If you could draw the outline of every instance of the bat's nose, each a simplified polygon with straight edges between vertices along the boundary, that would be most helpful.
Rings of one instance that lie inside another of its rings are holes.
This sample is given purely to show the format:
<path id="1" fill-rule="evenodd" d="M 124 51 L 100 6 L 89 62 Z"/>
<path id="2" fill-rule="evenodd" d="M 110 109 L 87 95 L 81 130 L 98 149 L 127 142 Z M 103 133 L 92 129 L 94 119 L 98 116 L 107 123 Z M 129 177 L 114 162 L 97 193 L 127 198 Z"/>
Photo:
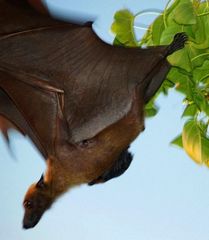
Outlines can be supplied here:
<path id="1" fill-rule="evenodd" d="M 34 216 L 30 217 L 32 216 L 29 217 L 26 215 L 23 220 L 23 226 L 22 224 L 23 229 L 29 229 L 35 227 L 38 222 L 39 222 L 40 218 L 41 217 Z"/>
<path id="2" fill-rule="evenodd" d="M 23 227 L 24 229 L 28 229 L 32 227 L 31 225 L 24 223 L 23 222 Z"/>
<path id="3" fill-rule="evenodd" d="M 39 222 L 37 221 L 35 222 L 23 222 L 23 226 L 22 224 L 23 229 L 29 229 L 35 227 L 35 225 Z"/>

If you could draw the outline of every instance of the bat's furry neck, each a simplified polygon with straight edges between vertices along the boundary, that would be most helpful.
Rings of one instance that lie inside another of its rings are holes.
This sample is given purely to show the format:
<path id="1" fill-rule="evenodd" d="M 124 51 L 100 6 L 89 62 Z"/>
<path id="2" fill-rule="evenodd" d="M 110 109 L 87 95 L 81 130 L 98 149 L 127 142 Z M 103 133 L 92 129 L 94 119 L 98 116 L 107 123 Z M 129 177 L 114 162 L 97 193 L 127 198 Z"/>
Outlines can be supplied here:
<path id="1" fill-rule="evenodd" d="M 49 158 L 47 161 L 47 168 L 44 177 L 44 182 L 50 186 L 52 198 L 54 198 L 54 199 L 60 196 L 70 189 L 71 188 L 77 185 L 79 185 L 79 183 L 77 183 L 77 184 L 73 182 L 73 178 L 70 173 L 66 174 L 66 169 L 61 165 L 59 160 L 55 158 Z"/>

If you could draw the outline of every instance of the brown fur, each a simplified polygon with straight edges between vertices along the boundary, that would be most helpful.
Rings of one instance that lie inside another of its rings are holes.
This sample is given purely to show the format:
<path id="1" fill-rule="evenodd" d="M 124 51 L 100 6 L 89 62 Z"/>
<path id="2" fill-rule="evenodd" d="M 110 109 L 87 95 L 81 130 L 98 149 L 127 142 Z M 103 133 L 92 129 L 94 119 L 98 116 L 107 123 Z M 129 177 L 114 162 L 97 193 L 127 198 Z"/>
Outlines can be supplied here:
<path id="1" fill-rule="evenodd" d="M 65 120 L 63 109 L 63 101 L 59 100 L 58 111 L 58 115 L 56 121 L 56 137 L 53 148 L 54 152 L 47 160 L 47 170 L 44 178 L 37 184 L 32 186 L 26 195 L 24 225 L 26 228 L 35 226 L 43 214 L 60 195 L 67 191 L 71 187 L 85 183 L 88 183 L 102 175 L 106 171 L 111 168 L 123 150 L 127 148 L 132 141 L 138 136 L 140 132 L 144 130 L 144 116 L 143 111 L 146 100 L 147 101 L 152 97 L 161 84 L 165 73 L 169 68 L 167 63 L 162 57 L 162 62 L 159 62 L 154 69 L 159 71 L 158 66 L 163 70 L 159 72 L 152 71 L 153 76 L 148 76 L 148 79 L 153 78 L 149 85 L 144 88 L 138 84 L 131 98 L 132 102 L 131 108 L 125 116 L 118 120 L 113 124 L 107 127 L 91 139 L 88 139 L 76 144 L 72 144 L 70 140 L 70 133 Z M 179 33 L 174 38 L 174 42 L 167 48 L 167 54 L 170 54 L 179 49 L 183 48 L 188 37 L 183 33 Z M 33 208 L 26 202 L 31 200 Z M 121 112 L 113 112 L 117 117 Z M 29 205 L 29 209 L 26 207 Z"/>
<path id="2" fill-rule="evenodd" d="M 92 139 L 81 143 L 77 145 L 71 145 L 65 141 L 57 150 L 57 157 L 52 156 L 47 159 L 47 168 L 41 187 L 34 184 L 31 186 L 26 194 L 24 202 L 29 201 L 33 204 L 32 208 L 25 207 L 24 226 L 26 228 L 35 226 L 43 214 L 60 195 L 64 193 L 70 188 L 84 183 L 88 183 L 95 179 L 112 166 L 113 162 L 117 159 L 119 155 L 137 136 L 144 129 L 143 120 L 143 112 L 142 107 L 144 103 L 138 96 L 140 94 L 135 93 L 133 97 L 133 102 L 131 110 L 126 116 L 116 123 L 110 126 Z M 35 214 L 34 223 L 32 220 Z M 62 161 L 59 159 L 65 159 Z"/>
<path id="3" fill-rule="evenodd" d="M 0 115 L 11 121 L 22 132 L 28 135 L 40 151 L 47 161 L 47 170 L 45 176 L 39 180 L 37 184 L 32 185 L 26 195 L 24 202 L 25 212 L 24 227 L 28 228 L 36 225 L 45 211 L 51 206 L 55 199 L 71 187 L 84 183 L 88 183 L 97 178 L 112 167 L 121 154 L 143 129 L 144 118 L 143 113 L 144 104 L 149 101 L 159 88 L 170 68 L 166 58 L 170 54 L 179 49 L 183 48 L 187 37 L 182 32 L 176 35 L 170 46 L 157 46 L 146 49 L 113 47 L 97 38 L 90 27 L 83 27 L 72 24 L 62 23 L 44 15 L 40 15 L 31 9 L 25 0 L 0 0 L 0 27 L 1 43 L 0 48 L 1 52 L 0 59 Z M 0 123 L 0 129 L 4 130 L 5 137 L 8 126 Z M 137 85 L 139 89 L 132 95 Z M 38 1 L 28 0 L 33 3 Z"/>

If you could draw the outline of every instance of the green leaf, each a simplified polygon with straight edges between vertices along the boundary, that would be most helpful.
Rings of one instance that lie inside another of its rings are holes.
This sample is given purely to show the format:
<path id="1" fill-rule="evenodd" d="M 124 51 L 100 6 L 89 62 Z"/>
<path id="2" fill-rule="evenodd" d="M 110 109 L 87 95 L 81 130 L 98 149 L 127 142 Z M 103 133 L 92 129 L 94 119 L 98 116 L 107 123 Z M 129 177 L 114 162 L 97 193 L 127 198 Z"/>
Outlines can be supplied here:
<path id="1" fill-rule="evenodd" d="M 193 88 L 194 84 L 190 78 L 186 76 L 185 78 L 180 78 L 178 84 L 176 84 L 176 90 L 184 94 L 185 96 L 186 94 L 187 99 L 192 100 L 193 98 Z"/>
<path id="2" fill-rule="evenodd" d="M 175 0 L 171 6 L 167 9 L 166 9 L 164 13 L 165 13 L 165 17 L 166 17 L 165 21 L 167 22 L 167 25 L 171 25 L 177 22 L 174 21 L 174 18 L 177 7 L 178 6 L 185 0 Z"/>
<path id="3" fill-rule="evenodd" d="M 199 126 L 204 135 L 208 136 L 207 135 L 207 130 L 209 125 L 208 124 L 203 122 L 204 121 L 198 122 L 199 124 Z"/>
<path id="4" fill-rule="evenodd" d="M 123 10 L 116 12 L 114 16 L 114 21 L 111 27 L 112 32 L 116 34 L 117 43 L 122 43 L 123 45 L 130 46 L 137 46 L 137 42 L 136 42 L 134 33 L 133 29 L 134 15 L 128 10 Z"/>
<path id="5" fill-rule="evenodd" d="M 118 38 L 115 38 L 113 42 L 113 45 L 116 46 L 125 46 L 125 44 L 124 44 L 121 42 L 120 42 Z"/>
<path id="6" fill-rule="evenodd" d="M 209 167 L 209 139 L 208 138 L 203 136 L 202 139 L 202 149 L 204 156 L 205 161 L 204 159 L 204 161 L 207 166 Z"/>
<path id="7" fill-rule="evenodd" d="M 194 117 L 196 114 L 198 110 L 197 106 L 194 104 L 190 104 L 188 105 L 187 105 L 182 115 L 182 117 Z"/>
<path id="8" fill-rule="evenodd" d="M 191 64 L 187 51 L 187 49 L 185 48 L 175 52 L 167 58 L 170 64 L 173 66 L 181 68 L 187 71 L 187 72 L 191 72 L 192 68 L 191 69 Z"/>
<path id="9" fill-rule="evenodd" d="M 198 124 L 199 123 L 194 120 L 189 120 L 184 126 L 183 130 L 182 139 L 184 149 L 189 156 L 197 163 L 199 164 L 203 164 L 204 163 L 208 165 L 209 161 L 209 140 L 206 135 L 202 132 Z"/>
<path id="10" fill-rule="evenodd" d="M 176 90 L 180 92 L 186 96 L 188 97 L 186 98 L 192 99 L 192 91 L 194 84 L 188 75 L 187 75 L 183 73 L 182 72 L 180 68 L 172 67 L 172 68 L 167 76 L 167 80 L 168 79 L 175 84 Z"/>
<path id="11" fill-rule="evenodd" d="M 152 37 L 153 45 L 159 45 L 161 41 L 162 32 L 163 32 L 165 28 L 163 20 L 163 15 L 160 15 L 154 22 L 152 28 Z"/>
<path id="12" fill-rule="evenodd" d="M 209 77 L 209 60 L 205 61 L 203 65 L 200 67 L 195 68 L 193 72 L 194 80 L 197 82 L 202 82 L 204 79 Z M 208 56 L 209 58 L 209 55 Z"/>
<path id="13" fill-rule="evenodd" d="M 209 57 L 209 53 L 208 50 L 204 49 L 200 49 L 195 47 L 199 45 L 192 44 L 194 43 L 190 43 L 187 45 L 188 55 L 191 60 L 191 64 L 193 69 L 197 68 L 195 67 L 200 67 L 208 58 Z"/>
<path id="14" fill-rule="evenodd" d="M 207 1 L 201 2 L 201 4 L 199 0 L 195 0 L 199 2 L 199 4 L 196 4 L 199 6 L 196 6 L 196 11 L 197 15 L 199 15 L 203 13 L 207 13 L 209 10 L 208 4 Z"/>
<path id="15" fill-rule="evenodd" d="M 167 96 L 168 94 L 169 89 L 175 87 L 175 83 L 168 79 L 164 80 L 164 81 L 160 89 L 159 88 L 159 92 L 161 92 L 165 95 Z"/>
<path id="16" fill-rule="evenodd" d="M 177 147 L 183 148 L 182 135 L 181 133 L 180 135 L 179 135 L 174 139 L 172 140 L 171 144 L 174 145 L 179 146 Z"/>
<path id="17" fill-rule="evenodd" d="M 193 29 L 195 33 L 195 42 L 200 45 L 200 44 L 204 43 L 206 37 L 205 32 L 203 19 L 199 18 L 198 17 L 197 22 L 198 24 L 195 26 L 193 26 Z M 196 47 L 198 48 L 198 44 Z"/>
<path id="18" fill-rule="evenodd" d="M 207 34 L 207 33 L 209 30 L 209 15 L 207 16 L 199 17 L 196 26 L 193 26 L 193 30 L 195 34 L 195 41 L 193 43 L 197 49 L 205 49 L 209 47 L 209 40 Z"/>
<path id="19" fill-rule="evenodd" d="M 177 84 L 180 82 L 178 81 L 182 81 L 184 82 L 188 79 L 188 75 L 182 73 L 180 68 L 174 67 L 172 67 L 167 76 L 167 80 L 168 79 L 174 83 Z"/>
<path id="20" fill-rule="evenodd" d="M 195 89 L 194 93 L 193 94 L 193 99 L 195 103 L 198 107 L 200 110 L 201 111 L 207 113 L 205 114 L 209 116 L 209 102 L 206 97 L 205 98 L 204 92 L 203 92 L 199 89 Z"/>
<path id="21" fill-rule="evenodd" d="M 148 117 L 154 117 L 158 112 L 158 108 L 154 103 L 154 99 L 153 99 L 147 103 L 145 107 L 145 116 Z"/>
<path id="22" fill-rule="evenodd" d="M 182 32 L 181 26 L 179 25 L 175 26 L 170 26 L 168 27 L 162 32 L 160 42 L 161 45 L 168 45 L 172 42 L 174 37 L 176 33 L 181 32 Z"/>
<path id="23" fill-rule="evenodd" d="M 145 116 L 148 117 L 154 117 L 157 113 L 158 112 L 157 109 L 153 107 L 154 108 L 146 108 L 145 106 Z"/>
<path id="24" fill-rule="evenodd" d="M 184 25 L 196 24 L 196 18 L 193 7 L 192 2 L 189 0 L 188 1 L 177 6 L 176 10 L 175 11 L 174 20 L 179 24 L 186 24 Z"/>

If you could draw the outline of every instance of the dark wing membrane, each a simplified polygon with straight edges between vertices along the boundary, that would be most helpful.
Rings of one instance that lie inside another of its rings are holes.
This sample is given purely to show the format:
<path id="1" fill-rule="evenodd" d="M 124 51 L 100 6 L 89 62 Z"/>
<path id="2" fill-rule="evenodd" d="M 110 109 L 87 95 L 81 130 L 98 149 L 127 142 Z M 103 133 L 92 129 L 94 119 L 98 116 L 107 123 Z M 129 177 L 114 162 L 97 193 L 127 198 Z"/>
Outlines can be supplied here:
<path id="1" fill-rule="evenodd" d="M 47 91 L 43 89 L 26 84 L 24 82 L 20 81 L 10 74 L 0 71 L 0 115 L 5 119 L 9 120 L 12 125 L 10 126 L 15 126 L 19 131 L 30 136 L 33 141 L 44 157 L 46 157 L 51 154 L 54 154 L 55 148 L 54 144 L 54 140 L 56 136 L 57 125 L 56 125 L 59 113 L 59 95 L 55 92 L 51 91 Z M 5 136 L 10 125 L 8 125 L 8 121 L 3 121 L 0 127 L 3 131 Z"/>
<path id="2" fill-rule="evenodd" d="M 54 153 L 55 149 L 55 139 L 56 131 L 59 126 L 58 118 L 61 118 L 60 111 L 63 91 L 46 82 L 34 77 L 32 72 L 28 75 L 18 63 L 18 59 L 13 59 L 16 64 L 10 64 L 5 66 L 4 62 L 0 63 L 0 129 L 8 142 L 8 130 L 11 128 L 15 128 L 22 133 L 29 135 L 33 141 L 45 158 L 49 155 Z M 10 44 L 9 40 L 12 39 L 16 42 L 16 37 L 20 34 L 26 35 L 35 31 L 42 31 L 58 26 L 60 27 L 66 25 L 64 23 L 56 21 L 47 16 L 43 16 L 37 13 L 23 0 L 0 0 L 0 52 L 3 53 L 3 42 Z M 26 47 L 29 59 L 31 55 L 30 52 L 32 45 L 26 46 L 24 43 L 18 42 L 20 50 Z M 9 57 L 15 58 L 15 53 L 7 49 Z M 27 43 L 27 38 L 24 39 Z"/>
<path id="3" fill-rule="evenodd" d="M 51 18 L 40 14 L 33 10 L 28 4 L 26 0 L 0 0 L 0 36 L 11 35 L 22 31 L 26 31 L 30 30 L 34 28 L 42 28 L 47 27 L 64 24 L 54 20 Z"/>
<path id="4" fill-rule="evenodd" d="M 2 116 L 0 116 L 0 129 L 7 143 L 9 144 L 9 140 L 8 131 L 11 129 L 15 129 L 15 126 L 9 121 L 4 117 Z M 1 102 L 1 98 L 0 100 Z"/>
<path id="5" fill-rule="evenodd" d="M 25 26 L 20 20 L 24 30 L 19 30 L 14 34 L 4 35 L 0 40 L 0 68 L 5 71 L 5 69 L 13 69 L 14 74 L 19 68 L 24 74 L 19 79 L 29 83 L 31 76 L 46 82 L 64 90 L 64 113 L 69 126 L 70 142 L 77 142 L 94 136 L 106 127 L 122 118 L 130 109 L 132 101 L 133 91 L 137 85 L 141 85 L 141 93 L 143 96 L 143 89 L 151 80 L 158 70 L 158 65 L 165 61 L 166 47 L 157 47 L 148 49 L 112 47 L 98 39 L 89 27 L 84 27 L 68 24 L 60 25 L 47 17 L 42 16 L 40 23 L 38 14 L 34 13 L 30 15 L 30 24 Z M 20 16 L 33 12 L 23 8 Z M 166 65 L 163 71 L 163 77 L 167 72 L 170 66 Z M 27 112 L 31 106 L 27 105 L 25 109 L 21 106 L 22 111 Z M 1 19 L 0 26 L 6 23 L 4 18 Z M 50 27 L 39 28 L 41 26 L 46 26 L 50 21 Z M 32 23 L 33 27 L 29 27 Z"/>
<path id="6" fill-rule="evenodd" d="M 12 101 L 22 118 L 19 122 L 14 115 L 5 113 L 0 108 L 0 115 L 4 115 L 19 128 L 29 135 L 44 155 L 53 154 L 56 135 L 58 112 L 61 104 L 64 116 L 68 124 L 69 141 L 76 142 L 93 137 L 105 128 L 119 120 L 129 112 L 132 103 L 133 92 L 137 85 L 140 86 L 140 91 L 143 99 L 144 90 L 152 80 L 155 75 L 159 73 L 159 67 L 164 66 L 160 76 L 162 79 L 170 67 L 165 63 L 166 47 L 157 47 L 148 49 L 112 47 L 97 38 L 90 27 L 85 27 L 69 24 L 60 23 L 46 16 L 41 16 L 24 4 L 20 6 L 11 5 L 9 1 L 0 0 L 0 68 L 1 72 L 0 81 L 0 86 Z"/>

